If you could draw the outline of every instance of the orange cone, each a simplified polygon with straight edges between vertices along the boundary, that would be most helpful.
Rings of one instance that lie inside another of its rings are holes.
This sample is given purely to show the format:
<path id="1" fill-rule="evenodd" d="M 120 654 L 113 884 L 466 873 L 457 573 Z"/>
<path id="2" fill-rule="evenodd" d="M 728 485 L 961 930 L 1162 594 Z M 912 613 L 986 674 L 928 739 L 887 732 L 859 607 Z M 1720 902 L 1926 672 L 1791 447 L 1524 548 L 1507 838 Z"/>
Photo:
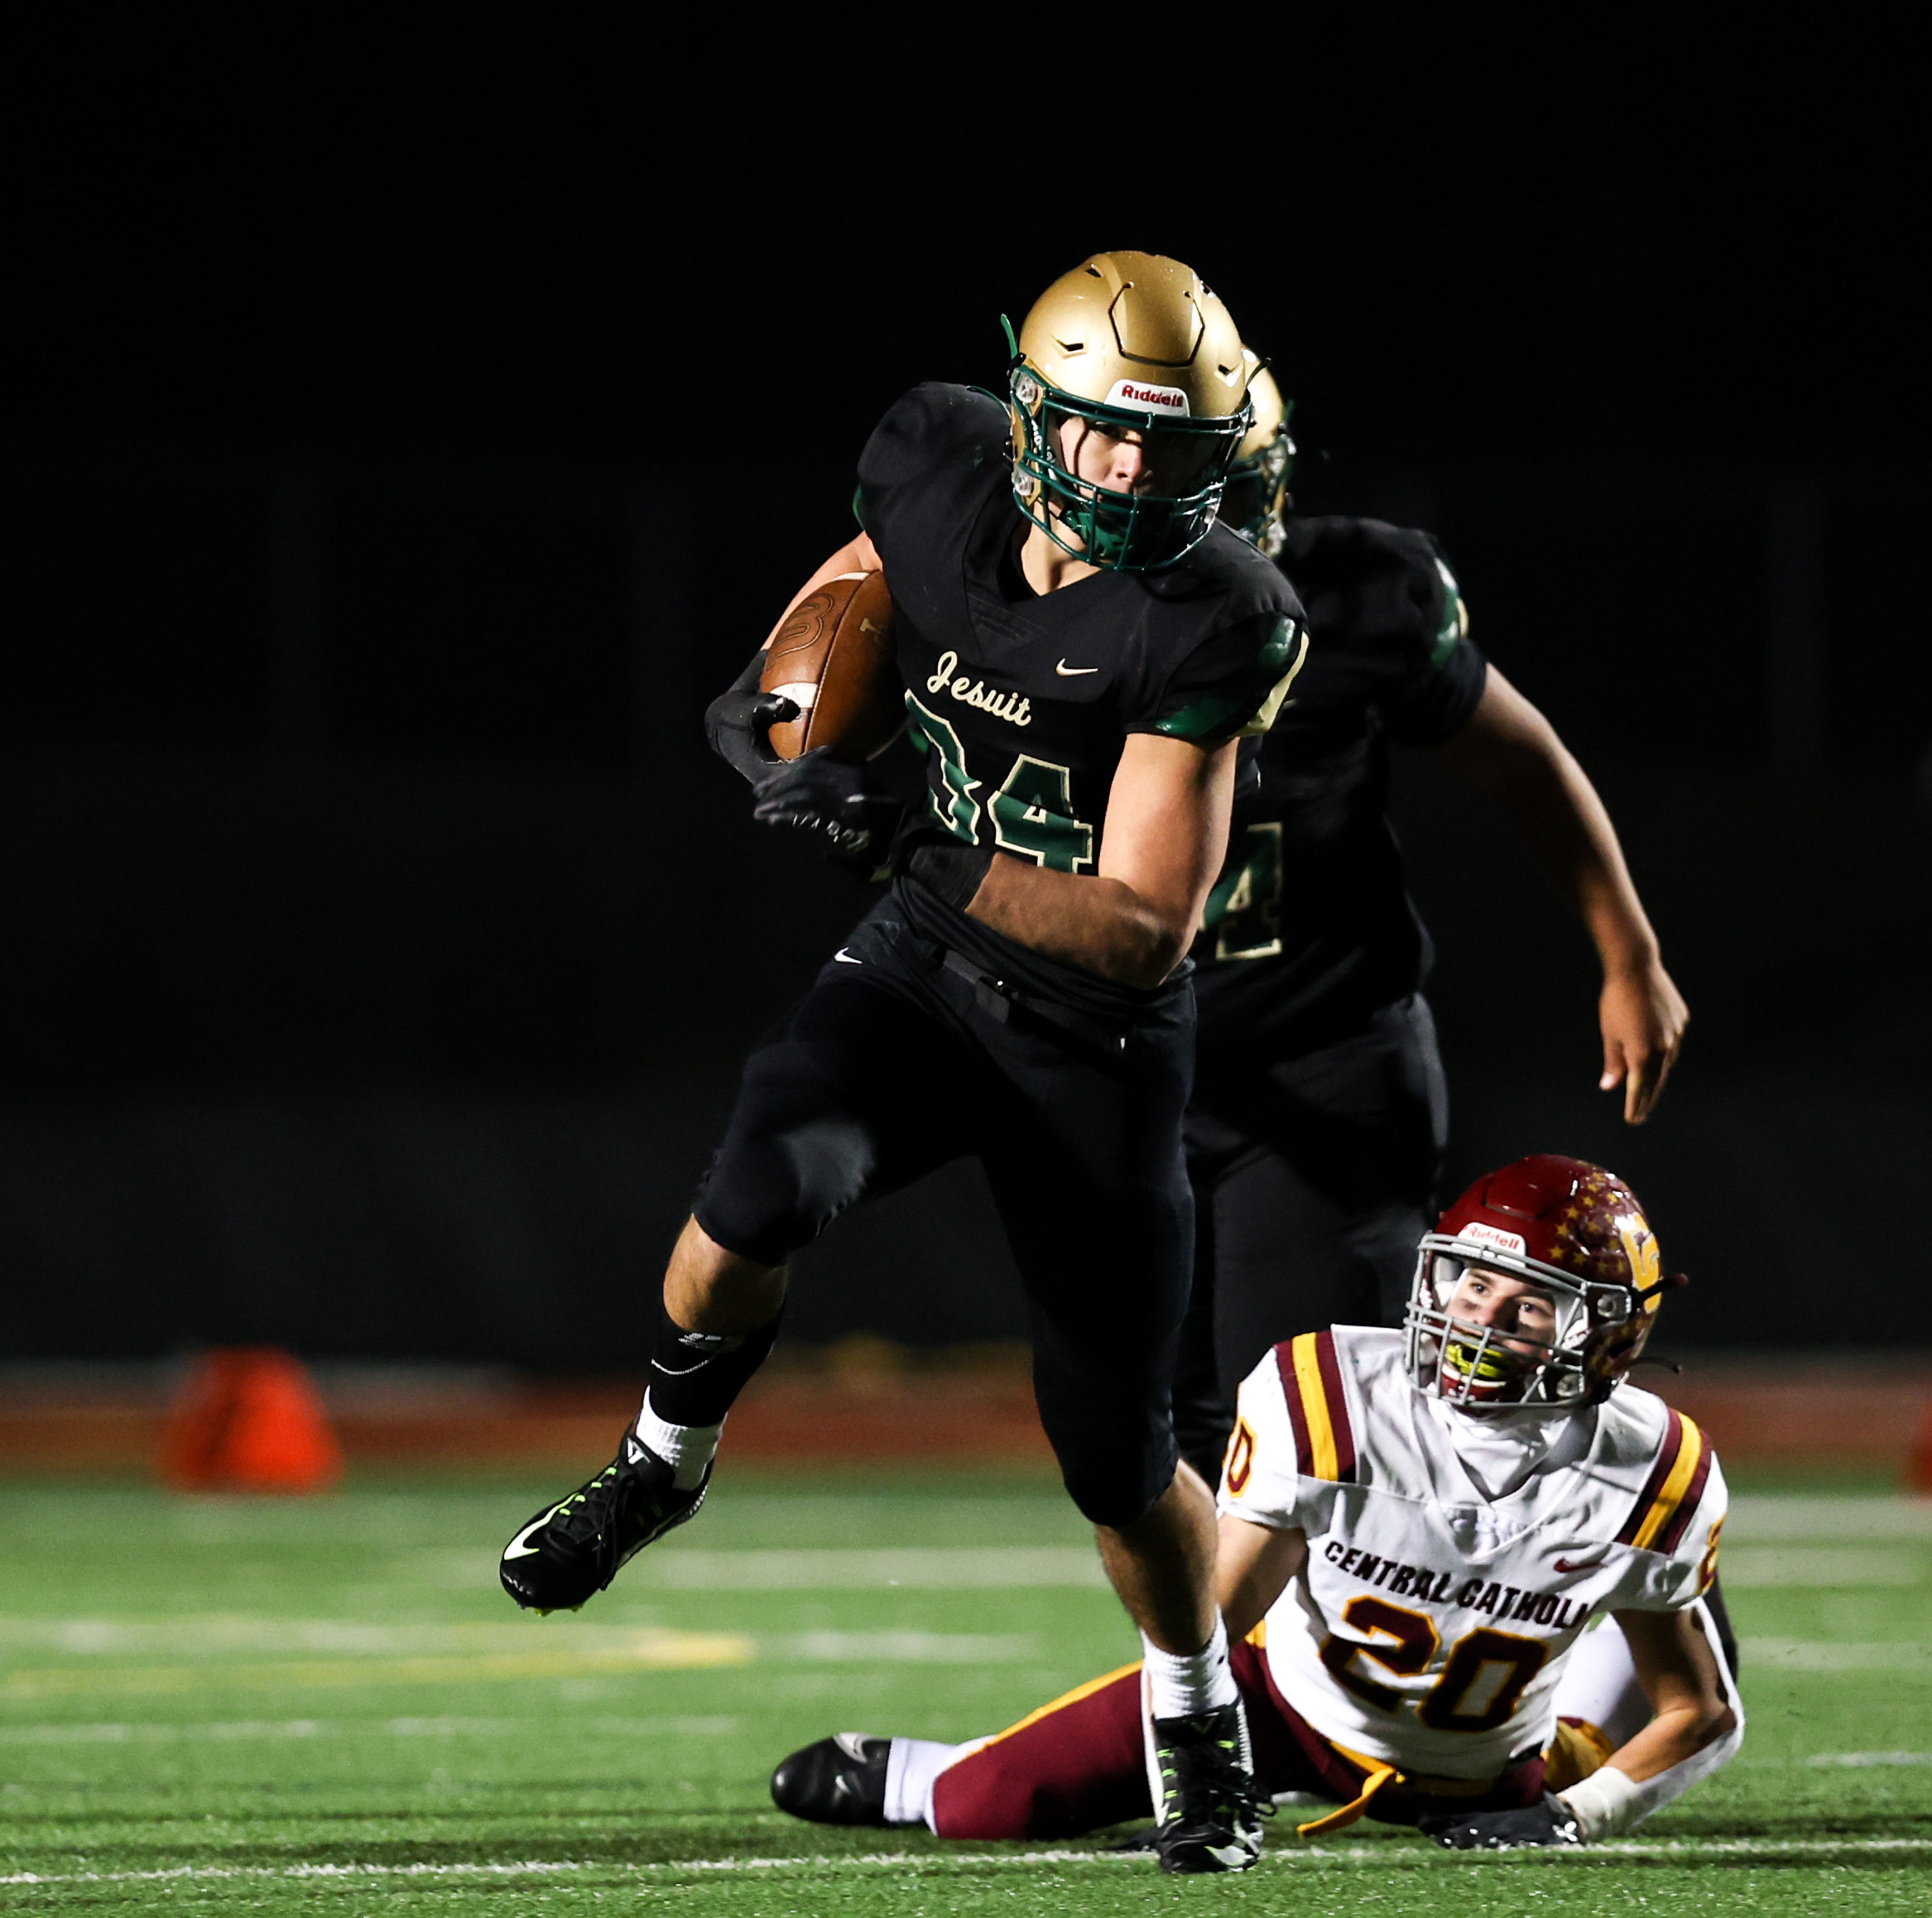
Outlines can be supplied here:
<path id="1" fill-rule="evenodd" d="M 1909 1490 L 1921 1495 L 1932 1496 L 1932 1401 L 1925 1405 L 1919 1440 L 1906 1467 L 1906 1484 Z"/>
<path id="2" fill-rule="evenodd" d="M 290 1353 L 274 1348 L 244 1348 L 210 1352 L 196 1365 L 162 1433 L 160 1464 L 164 1479 L 177 1489 L 300 1493 L 322 1489 L 341 1476 L 343 1454 L 306 1368 Z"/>

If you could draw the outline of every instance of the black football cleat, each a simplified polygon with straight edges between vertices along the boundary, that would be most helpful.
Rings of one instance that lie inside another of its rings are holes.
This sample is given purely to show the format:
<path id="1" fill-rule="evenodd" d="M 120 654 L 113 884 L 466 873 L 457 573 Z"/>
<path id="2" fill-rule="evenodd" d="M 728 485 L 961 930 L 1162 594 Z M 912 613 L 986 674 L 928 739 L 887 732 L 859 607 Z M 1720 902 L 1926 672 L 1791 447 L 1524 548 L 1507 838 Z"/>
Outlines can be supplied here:
<path id="1" fill-rule="evenodd" d="M 848 1732 L 827 1738 L 790 1755 L 775 1770 L 769 1786 L 775 1805 L 798 1819 L 832 1825 L 885 1827 L 887 1780 L 891 1747 L 890 1738 Z"/>
<path id="2" fill-rule="evenodd" d="M 1424 1817 L 1419 1829 L 1445 1848 L 1464 1850 L 1502 1850 L 1547 1847 L 1576 1847 L 1584 1843 L 1579 1819 L 1559 1798 L 1547 1792 L 1536 1805 L 1484 1813 Z"/>
<path id="3" fill-rule="evenodd" d="M 710 1469 L 697 1488 L 687 1493 L 675 1488 L 672 1468 L 628 1434 L 617 1459 L 589 1483 L 528 1521 L 505 1548 L 499 1568 L 502 1586 L 520 1607 L 542 1613 L 579 1608 L 591 1595 L 608 1587 L 618 1570 L 642 1548 L 696 1515 L 707 1493 Z"/>
<path id="4" fill-rule="evenodd" d="M 1262 1819 L 1274 1810 L 1253 1778 L 1245 1720 L 1238 1703 L 1190 1717 L 1154 1721 L 1151 1727 L 1152 1751 L 1161 1786 L 1153 1843 L 1163 1872 L 1180 1874 L 1238 1872 L 1250 1868 L 1258 1861 L 1262 1843 Z"/>

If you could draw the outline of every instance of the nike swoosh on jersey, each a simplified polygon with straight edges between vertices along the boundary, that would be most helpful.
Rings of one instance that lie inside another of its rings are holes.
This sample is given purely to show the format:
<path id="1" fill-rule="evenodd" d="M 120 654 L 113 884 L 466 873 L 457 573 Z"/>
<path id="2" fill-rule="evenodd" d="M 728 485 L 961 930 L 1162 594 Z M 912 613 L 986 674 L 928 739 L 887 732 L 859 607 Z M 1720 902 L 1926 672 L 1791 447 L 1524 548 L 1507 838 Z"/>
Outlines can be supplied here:
<path id="1" fill-rule="evenodd" d="M 840 949 L 834 955 L 834 962 L 850 964 L 857 965 L 863 964 L 865 961 L 853 955 L 845 949 Z"/>
<path id="2" fill-rule="evenodd" d="M 1559 1574 L 1568 1574 L 1600 1568 L 1608 1562 L 1607 1558 L 1592 1561 L 1574 1561 L 1560 1558 L 1553 1561 L 1553 1568 Z"/>
<path id="3" fill-rule="evenodd" d="M 1069 666 L 1063 658 L 1055 666 L 1055 673 L 1061 676 L 1078 676 L 1099 672 L 1100 668 L 1075 668 Z"/>
<path id="4" fill-rule="evenodd" d="M 532 1533 L 545 1525 L 554 1514 L 555 1507 L 531 1521 L 505 1548 L 502 1557 L 506 1560 L 537 1554 L 540 1548 L 526 1543 Z"/>

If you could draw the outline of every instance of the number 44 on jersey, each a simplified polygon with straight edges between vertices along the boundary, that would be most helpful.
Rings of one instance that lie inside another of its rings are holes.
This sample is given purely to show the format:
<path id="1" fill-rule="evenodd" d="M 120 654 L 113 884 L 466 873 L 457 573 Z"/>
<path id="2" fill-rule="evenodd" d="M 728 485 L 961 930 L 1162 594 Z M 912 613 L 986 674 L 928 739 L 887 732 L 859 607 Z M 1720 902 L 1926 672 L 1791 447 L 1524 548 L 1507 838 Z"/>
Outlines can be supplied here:
<path id="1" fill-rule="evenodd" d="M 992 824 L 994 844 L 1002 850 L 1049 868 L 1072 873 L 1091 868 L 1093 863 L 1093 829 L 1072 815 L 1069 768 L 1021 752 L 983 810 Z M 983 784 L 968 773 L 963 746 L 953 725 L 908 694 L 906 702 L 915 743 L 937 754 L 945 790 L 944 799 L 929 786 L 928 803 L 935 823 L 963 839 L 978 844 L 983 809 L 975 796 Z"/>

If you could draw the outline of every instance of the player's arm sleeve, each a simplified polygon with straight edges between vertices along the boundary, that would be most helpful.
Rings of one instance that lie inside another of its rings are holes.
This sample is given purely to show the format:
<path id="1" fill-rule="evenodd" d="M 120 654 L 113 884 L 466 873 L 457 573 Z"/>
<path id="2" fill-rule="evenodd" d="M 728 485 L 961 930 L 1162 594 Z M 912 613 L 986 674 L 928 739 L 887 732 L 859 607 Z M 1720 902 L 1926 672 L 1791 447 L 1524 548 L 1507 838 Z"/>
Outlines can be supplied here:
<path id="1" fill-rule="evenodd" d="M 1641 1547 L 1646 1542 L 1641 1535 L 1645 1527 L 1655 1526 L 1646 1549 L 1635 1555 L 1639 1562 L 1630 1595 L 1619 1597 L 1612 1608 L 1651 1611 L 1678 1611 L 1690 1606 L 1707 1591 L 1717 1571 L 1719 1539 L 1728 1510 L 1728 1488 L 1714 1452 L 1700 1429 L 1696 1435 L 1705 1453 L 1703 1460 L 1689 1462 L 1687 1487 L 1676 1509 L 1660 1512 L 1658 1506 L 1669 1493 L 1668 1479 L 1660 1501 L 1647 1512 L 1633 1516 Z"/>
<path id="2" fill-rule="evenodd" d="M 975 465 L 1003 455 L 1004 415 L 989 397 L 969 387 L 929 382 L 911 390 L 892 406 L 875 427 L 860 455 L 853 511 L 883 556 L 888 553 L 902 507 L 920 488 L 931 486 L 935 473 L 950 466 L 946 456 L 956 448 L 970 445 Z"/>
<path id="3" fill-rule="evenodd" d="M 1218 1512 L 1271 1530 L 1326 1530 L 1334 1486 L 1300 1475 L 1295 1438 L 1281 1372 L 1272 1351 L 1262 1358 L 1239 1389 L 1235 1425 L 1224 1461 L 1218 1502 Z"/>
<path id="4" fill-rule="evenodd" d="M 1308 656 L 1310 637 L 1298 608 L 1271 608 L 1242 618 L 1205 640 L 1141 704 L 1141 711 L 1123 714 L 1127 732 L 1159 733 L 1206 747 L 1218 746 L 1231 738 L 1257 737 L 1271 728 Z"/>
<path id="5" fill-rule="evenodd" d="M 1726 1667 L 1716 1626 L 1701 1601 L 1716 1574 L 1719 1538 L 1728 1507 L 1728 1489 L 1713 1452 L 1700 1473 L 1693 1461 L 1689 1475 L 1696 1489 L 1675 1510 L 1665 1510 L 1661 1498 L 1632 1519 L 1638 1526 L 1658 1526 L 1649 1548 L 1636 1551 L 1632 1575 L 1610 1604 L 1610 1610 L 1692 1612 L 1717 1661 L 1733 1721 L 1730 1728 L 1677 1764 L 1638 1783 L 1609 1764 L 1559 1795 L 1577 1817 L 1588 1842 L 1622 1834 L 1720 1769 L 1741 1748 L 1746 1714 L 1733 1675 Z"/>
<path id="6" fill-rule="evenodd" d="M 1375 626 L 1382 634 L 1382 692 L 1377 703 L 1387 734 L 1403 745 L 1423 749 L 1443 744 L 1465 725 L 1480 702 L 1487 678 L 1487 660 L 1470 639 L 1468 610 L 1454 576 L 1432 541 L 1421 533 L 1400 535 L 1387 580 L 1382 583 Z"/>
<path id="7" fill-rule="evenodd" d="M 1607 1764 L 1557 1795 L 1578 1819 L 1585 1843 L 1622 1835 L 1718 1771 L 1739 1752 L 1745 1735 L 1745 1709 L 1732 1675 L 1725 1670 L 1715 1625 L 1701 1603 L 1694 1601 L 1700 1627 L 1718 1660 L 1732 1717 L 1730 1728 L 1678 1763 L 1641 1781 L 1633 1781 L 1612 1764 Z"/>

